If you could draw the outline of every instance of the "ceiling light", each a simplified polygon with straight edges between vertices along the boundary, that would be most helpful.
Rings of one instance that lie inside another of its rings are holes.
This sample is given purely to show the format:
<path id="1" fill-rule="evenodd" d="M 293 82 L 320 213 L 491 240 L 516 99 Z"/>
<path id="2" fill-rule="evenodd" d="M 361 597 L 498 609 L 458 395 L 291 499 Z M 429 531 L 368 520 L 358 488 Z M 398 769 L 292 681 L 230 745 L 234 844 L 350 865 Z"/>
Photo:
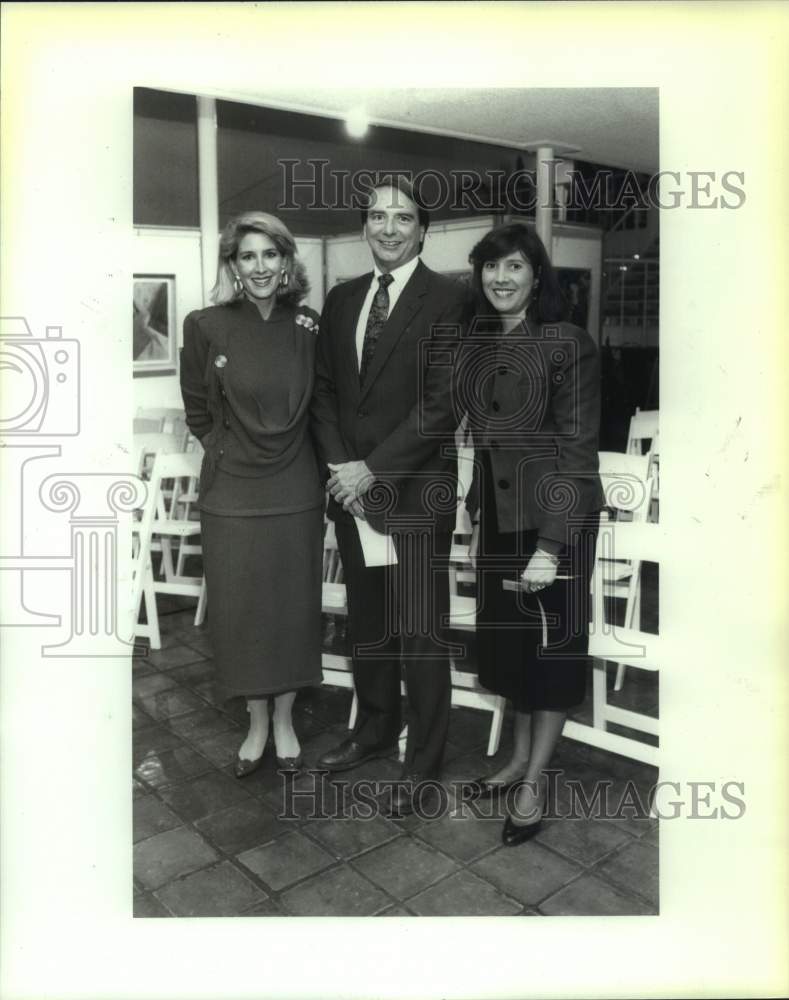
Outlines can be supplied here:
<path id="1" fill-rule="evenodd" d="M 366 111 L 362 108 L 358 107 L 350 110 L 346 116 L 345 121 L 346 130 L 351 137 L 357 139 L 363 138 L 367 133 L 369 126 L 369 120 Z"/>

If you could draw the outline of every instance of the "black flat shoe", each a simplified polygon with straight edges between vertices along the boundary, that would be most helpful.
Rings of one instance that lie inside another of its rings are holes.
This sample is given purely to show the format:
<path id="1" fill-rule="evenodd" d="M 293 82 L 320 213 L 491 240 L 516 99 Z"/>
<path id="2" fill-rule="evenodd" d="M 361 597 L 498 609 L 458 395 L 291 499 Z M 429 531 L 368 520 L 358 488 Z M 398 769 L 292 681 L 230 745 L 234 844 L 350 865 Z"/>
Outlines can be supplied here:
<path id="1" fill-rule="evenodd" d="M 510 816 L 507 815 L 502 832 L 502 843 L 506 846 L 516 846 L 525 842 L 532 838 L 538 833 L 542 826 L 542 818 L 530 824 L 519 826 L 515 824 Z"/>
<path id="2" fill-rule="evenodd" d="M 256 771 L 262 764 L 265 753 L 255 760 L 249 760 L 238 757 L 236 760 L 234 773 L 236 778 L 240 779 L 246 777 Z"/>
<path id="3" fill-rule="evenodd" d="M 276 757 L 277 769 L 280 773 L 297 775 L 302 769 L 303 765 L 303 757 L 301 753 L 296 757 Z"/>

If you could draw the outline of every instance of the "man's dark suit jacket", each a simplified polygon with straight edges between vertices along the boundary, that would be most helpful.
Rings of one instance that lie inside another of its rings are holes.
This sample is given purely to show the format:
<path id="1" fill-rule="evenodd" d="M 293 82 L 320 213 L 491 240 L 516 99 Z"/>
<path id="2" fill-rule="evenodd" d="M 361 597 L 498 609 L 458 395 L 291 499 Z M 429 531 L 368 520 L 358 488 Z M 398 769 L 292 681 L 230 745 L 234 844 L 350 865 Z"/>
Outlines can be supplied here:
<path id="1" fill-rule="evenodd" d="M 421 261 L 402 291 L 381 333 L 364 382 L 360 387 L 356 343 L 356 326 L 372 277 L 372 272 L 334 287 L 327 296 L 318 333 L 315 388 L 312 407 L 312 431 L 322 464 L 364 459 L 377 481 L 364 500 L 368 522 L 379 531 L 399 529 L 429 517 L 438 530 L 453 531 L 456 514 L 456 460 L 453 437 L 458 422 L 451 396 L 453 356 L 458 343 L 465 291 L 458 283 L 429 269 Z M 328 514 L 334 519 L 349 516 L 331 499 Z"/>

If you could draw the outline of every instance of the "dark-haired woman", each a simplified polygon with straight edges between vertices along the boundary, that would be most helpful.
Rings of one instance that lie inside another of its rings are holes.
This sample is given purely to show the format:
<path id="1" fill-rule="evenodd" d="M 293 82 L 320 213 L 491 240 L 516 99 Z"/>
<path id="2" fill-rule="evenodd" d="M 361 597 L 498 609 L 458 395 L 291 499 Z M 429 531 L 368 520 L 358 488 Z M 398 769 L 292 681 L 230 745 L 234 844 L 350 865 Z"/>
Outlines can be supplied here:
<path id="1" fill-rule="evenodd" d="M 492 230 L 472 250 L 474 304 L 465 338 L 458 353 L 454 389 L 457 407 L 467 414 L 475 448 L 475 481 L 468 501 L 473 525 L 471 555 L 476 564 L 478 593 L 477 634 L 480 681 L 486 688 L 513 701 L 514 738 L 511 758 L 496 772 L 475 782 L 479 796 L 506 795 L 509 811 L 501 839 L 510 846 L 527 840 L 538 831 L 545 805 L 541 776 L 552 758 L 569 709 L 581 703 L 585 695 L 588 641 L 588 595 L 602 491 L 598 474 L 599 372 L 596 347 L 585 330 L 563 321 L 564 309 L 557 278 L 541 240 L 523 224 L 512 224 Z"/>
<path id="2" fill-rule="evenodd" d="M 312 395 L 317 313 L 299 305 L 309 286 L 291 234 L 277 218 L 262 212 L 247 212 L 230 221 L 221 236 L 217 282 L 211 294 L 214 306 L 191 313 L 185 320 L 180 380 L 188 426 L 206 449 L 200 484 L 201 535 L 218 697 L 221 702 L 236 696 L 245 697 L 251 725 L 237 757 L 236 775 L 243 778 L 260 766 L 269 734 L 269 697 L 273 699 L 273 735 L 279 768 L 293 773 L 301 767 L 300 745 L 292 723 L 292 707 L 298 688 L 321 683 L 321 568 L 324 495 L 307 426 L 308 404 Z"/>

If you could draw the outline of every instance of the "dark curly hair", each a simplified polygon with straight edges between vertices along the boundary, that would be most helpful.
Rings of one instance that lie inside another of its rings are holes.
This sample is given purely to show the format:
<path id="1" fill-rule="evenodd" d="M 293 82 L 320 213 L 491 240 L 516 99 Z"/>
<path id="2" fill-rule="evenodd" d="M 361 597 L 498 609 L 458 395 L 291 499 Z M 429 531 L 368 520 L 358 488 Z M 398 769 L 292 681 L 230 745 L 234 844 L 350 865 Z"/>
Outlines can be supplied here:
<path id="1" fill-rule="evenodd" d="M 514 223 L 495 228 L 488 233 L 474 247 L 468 259 L 472 265 L 471 287 L 474 300 L 474 307 L 479 313 L 491 308 L 482 289 L 481 276 L 483 265 L 489 262 L 496 261 L 514 252 L 520 252 L 531 266 L 537 286 L 536 293 L 531 297 L 527 307 L 527 316 L 538 323 L 558 322 L 566 318 L 567 306 L 558 281 L 558 277 L 540 237 L 524 224 Z"/>

